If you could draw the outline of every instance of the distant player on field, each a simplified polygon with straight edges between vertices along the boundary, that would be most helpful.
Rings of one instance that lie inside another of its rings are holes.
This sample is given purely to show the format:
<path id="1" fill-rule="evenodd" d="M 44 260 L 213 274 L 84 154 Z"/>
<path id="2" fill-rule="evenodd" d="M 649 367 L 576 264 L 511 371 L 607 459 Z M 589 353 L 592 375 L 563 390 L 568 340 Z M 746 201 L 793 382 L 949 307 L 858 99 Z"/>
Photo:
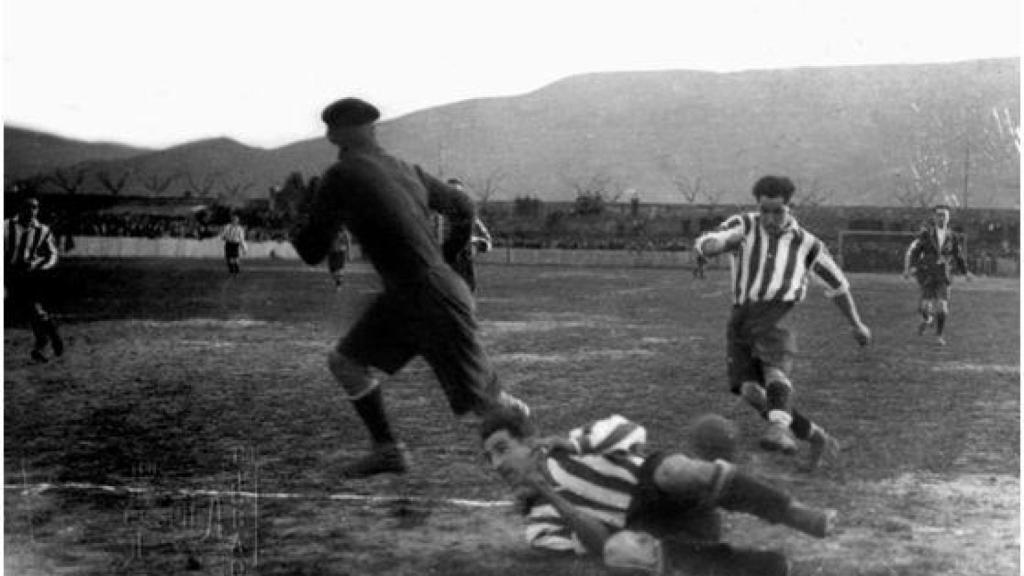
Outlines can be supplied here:
<path id="1" fill-rule="evenodd" d="M 949 229 L 950 207 L 946 205 L 938 205 L 934 207 L 931 220 L 920 232 L 907 249 L 904 260 L 904 277 L 909 279 L 910 275 L 914 274 L 920 288 L 919 311 L 923 319 L 918 328 L 918 334 L 923 335 L 927 328 L 934 324 L 938 345 L 945 345 L 944 330 L 949 313 L 949 296 L 954 264 L 967 280 L 974 278 L 968 270 L 963 255 L 962 238 Z"/>
<path id="2" fill-rule="evenodd" d="M 240 273 L 239 259 L 242 254 L 246 253 L 247 247 L 245 240 L 245 229 L 240 223 L 240 217 L 236 214 L 232 214 L 230 221 L 222 230 L 219 237 L 224 241 L 224 249 L 225 259 L 229 274 L 234 275 Z"/>
<path id="3" fill-rule="evenodd" d="M 526 405 L 500 388 L 495 372 L 478 339 L 473 303 L 469 288 L 445 262 L 432 227 L 431 212 L 441 213 L 451 222 L 452 234 L 464 244 L 469 242 L 474 211 L 471 199 L 420 169 L 386 153 L 376 141 L 374 124 L 380 112 L 372 105 L 356 98 L 346 98 L 329 105 L 322 113 L 328 140 L 338 148 L 338 161 L 326 171 L 310 202 L 302 202 L 304 219 L 292 233 L 292 243 L 306 264 L 317 265 L 325 259 L 340 227 L 345 226 L 359 242 L 364 256 L 372 263 L 383 281 L 384 290 L 328 355 L 328 366 L 340 383 L 372 437 L 372 452 L 344 468 L 343 476 L 364 477 L 385 472 L 404 473 L 408 465 L 405 447 L 396 440 L 385 413 L 381 390 L 371 368 L 394 374 L 416 356 L 422 356 L 434 371 L 456 416 L 471 412 L 482 415 L 501 406 L 513 406 L 528 414 Z"/>
<path id="4" fill-rule="evenodd" d="M 715 231 L 703 234 L 696 242 L 697 253 L 709 257 L 726 252 L 732 256 L 733 307 L 727 330 L 728 371 L 731 391 L 741 396 L 769 421 L 761 442 L 763 449 L 793 454 L 798 450 L 793 436 L 810 443 L 809 468 L 817 466 L 823 455 L 836 449 L 838 444 L 821 427 L 791 408 L 792 384 L 789 378 L 796 349 L 794 333 L 780 324 L 794 306 L 806 296 L 808 276 L 813 275 L 825 284 L 827 296 L 832 298 L 852 328 L 855 339 L 862 345 L 870 343 L 871 331 L 860 319 L 847 280 L 822 241 L 801 227 L 790 213 L 790 201 L 796 188 L 787 177 L 766 176 L 755 182 L 753 192 L 759 211 L 731 216 Z"/>
<path id="5" fill-rule="evenodd" d="M 474 260 L 476 255 L 490 251 L 493 245 L 491 234 L 478 215 L 473 220 L 472 230 L 469 242 L 463 245 L 455 243 L 460 241 L 452 238 L 445 241 L 443 247 L 447 261 L 466 282 L 472 292 L 476 291 L 477 285 Z M 448 185 L 464 193 L 464 185 L 458 178 L 452 178 L 447 181 Z"/>
<path id="6" fill-rule="evenodd" d="M 721 510 L 747 513 L 824 539 L 831 532 L 836 512 L 808 507 L 722 458 L 708 460 L 679 453 L 647 453 L 645 428 L 618 415 L 595 421 L 559 437 L 539 437 L 531 424 L 515 412 L 497 411 L 487 416 L 480 425 L 486 459 L 514 492 L 526 521 L 525 536 L 532 548 L 549 552 L 600 555 L 608 568 L 637 570 L 629 574 L 691 573 L 772 576 L 789 575 L 788 561 L 780 552 L 736 548 L 723 541 Z"/>
<path id="7" fill-rule="evenodd" d="M 52 269 L 58 261 L 58 251 L 51 228 L 37 220 L 40 206 L 38 198 L 28 196 L 21 201 L 17 216 L 4 221 L 4 237 L 5 259 L 4 274 L 5 298 L 13 315 L 27 316 L 35 339 L 29 358 L 35 363 L 43 363 L 49 361 L 44 351 L 49 343 L 55 356 L 61 356 L 65 348 L 55 322 L 43 305 L 43 295 L 49 280 L 47 271 Z"/>

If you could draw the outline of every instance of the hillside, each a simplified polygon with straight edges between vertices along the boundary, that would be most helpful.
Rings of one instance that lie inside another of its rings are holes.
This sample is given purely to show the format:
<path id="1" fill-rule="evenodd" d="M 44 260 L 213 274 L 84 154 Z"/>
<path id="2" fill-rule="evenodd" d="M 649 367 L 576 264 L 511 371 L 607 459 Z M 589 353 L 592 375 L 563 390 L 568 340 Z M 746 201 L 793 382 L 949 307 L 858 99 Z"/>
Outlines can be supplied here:
<path id="1" fill-rule="evenodd" d="M 31 176 L 35 174 L 92 160 L 101 161 L 127 158 L 148 152 L 148 149 L 112 143 L 94 143 L 64 138 L 14 126 L 4 125 L 4 167 L 5 181 Z"/>
<path id="2" fill-rule="evenodd" d="M 916 196 L 962 194 L 967 166 L 967 193 L 970 206 L 1019 206 L 1019 60 L 1005 59 L 946 64 L 824 68 L 719 73 L 683 71 L 601 73 L 570 77 L 525 95 L 471 100 L 424 110 L 382 123 L 379 130 L 384 145 L 395 153 L 443 175 L 457 175 L 497 200 L 530 193 L 546 200 L 567 200 L 599 183 L 609 195 L 634 193 L 647 202 L 684 202 L 676 182 L 697 186 L 717 203 L 744 200 L 754 179 L 767 172 L 786 173 L 818 200 L 847 205 L 894 205 Z M 133 157 L 81 164 L 82 171 L 132 174 L 124 193 L 224 195 L 237 198 L 262 196 L 294 170 L 313 175 L 329 163 L 334 152 L 320 137 L 271 150 L 252 148 L 227 139 L 201 141 Z M 173 179 L 162 192 L 154 185 Z M 92 191 L 104 191 L 93 181 Z"/>

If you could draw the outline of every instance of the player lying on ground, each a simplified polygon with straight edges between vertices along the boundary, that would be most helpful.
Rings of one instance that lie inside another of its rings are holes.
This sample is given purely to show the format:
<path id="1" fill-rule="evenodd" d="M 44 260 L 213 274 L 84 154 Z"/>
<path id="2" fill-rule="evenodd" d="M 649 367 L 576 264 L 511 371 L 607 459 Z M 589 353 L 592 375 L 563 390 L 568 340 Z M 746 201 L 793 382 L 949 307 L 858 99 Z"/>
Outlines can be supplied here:
<path id="1" fill-rule="evenodd" d="M 794 437 L 810 442 L 811 449 L 807 467 L 816 467 L 825 455 L 837 451 L 837 443 L 823 428 L 791 408 L 793 387 L 789 378 L 796 349 L 795 334 L 781 324 L 783 319 L 806 295 L 808 276 L 814 276 L 827 286 L 826 295 L 832 298 L 852 328 L 856 341 L 863 346 L 870 342 L 871 332 L 859 317 L 847 280 L 822 241 L 801 227 L 790 212 L 790 201 L 796 188 L 787 177 L 765 176 L 757 181 L 752 191 L 759 211 L 735 215 L 729 218 L 715 231 L 701 235 L 695 243 L 696 252 L 707 257 L 727 252 L 732 258 L 733 305 L 727 331 L 729 390 L 741 396 L 770 422 L 760 442 L 763 448 L 794 455 L 798 450 Z"/>
<path id="2" fill-rule="evenodd" d="M 923 335 L 927 328 L 934 324 L 936 332 L 936 340 L 939 345 L 945 345 L 944 328 L 950 312 L 949 299 L 953 268 L 963 273 L 969 282 L 973 277 L 967 269 L 960 236 L 949 229 L 950 207 L 946 205 L 937 205 L 933 210 L 932 219 L 926 227 L 922 229 L 907 249 L 904 260 L 904 277 L 909 278 L 911 274 L 915 276 L 920 288 L 919 312 L 922 316 L 922 321 L 918 328 L 918 334 Z"/>
<path id="3" fill-rule="evenodd" d="M 429 221 L 432 210 L 444 215 L 463 244 L 469 241 L 474 212 L 472 200 L 418 168 L 387 154 L 377 143 L 374 126 L 380 112 L 368 103 L 349 97 L 327 107 L 322 113 L 328 140 L 338 148 L 338 161 L 326 171 L 312 198 L 301 203 L 304 220 L 292 233 L 292 243 L 306 264 L 317 265 L 325 259 L 342 225 L 359 241 L 363 256 L 373 264 L 385 288 L 328 356 L 329 369 L 348 395 L 372 438 L 372 452 L 341 471 L 345 477 L 363 477 L 386 472 L 404 473 L 408 466 L 406 450 L 395 438 L 386 415 L 381 390 L 371 368 L 393 375 L 416 356 L 422 356 L 434 371 L 456 416 L 471 412 L 480 415 L 507 404 L 528 413 L 527 406 L 501 389 L 493 368 L 478 339 L 473 301 L 467 285 L 445 262 Z"/>
<path id="4" fill-rule="evenodd" d="M 530 421 L 514 411 L 504 410 L 491 413 L 480 424 L 486 459 L 513 490 L 526 518 L 526 537 L 533 547 L 546 550 L 601 555 L 609 566 L 642 568 L 659 574 L 667 562 L 692 570 L 701 566 L 716 573 L 772 575 L 788 573 L 788 563 L 781 553 L 737 548 L 723 542 L 719 509 L 748 513 L 773 523 L 780 523 L 822 539 L 830 533 L 836 514 L 834 510 L 818 510 L 804 505 L 722 459 L 711 461 L 676 453 L 645 454 L 646 429 L 618 415 L 572 430 L 567 437 L 539 438 Z M 706 449 L 701 453 L 708 458 L 716 454 Z"/>

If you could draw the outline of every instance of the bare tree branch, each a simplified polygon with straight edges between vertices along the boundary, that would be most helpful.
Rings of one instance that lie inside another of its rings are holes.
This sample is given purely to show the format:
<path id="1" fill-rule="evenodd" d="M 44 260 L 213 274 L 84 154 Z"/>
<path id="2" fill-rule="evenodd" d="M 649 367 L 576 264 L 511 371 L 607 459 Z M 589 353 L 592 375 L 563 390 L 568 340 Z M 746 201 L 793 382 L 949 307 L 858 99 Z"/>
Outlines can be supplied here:
<path id="1" fill-rule="evenodd" d="M 109 172 L 105 171 L 101 171 L 96 174 L 96 177 L 105 190 L 111 193 L 111 195 L 119 195 L 126 186 L 131 175 L 131 171 L 125 171 L 116 179 L 111 176 Z"/>

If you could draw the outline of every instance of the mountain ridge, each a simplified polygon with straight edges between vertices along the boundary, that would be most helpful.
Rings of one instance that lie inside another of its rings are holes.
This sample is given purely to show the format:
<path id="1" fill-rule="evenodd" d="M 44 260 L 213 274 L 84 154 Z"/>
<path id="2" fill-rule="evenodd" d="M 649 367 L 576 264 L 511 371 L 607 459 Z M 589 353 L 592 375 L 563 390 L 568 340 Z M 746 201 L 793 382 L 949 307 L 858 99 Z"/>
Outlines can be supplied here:
<path id="1" fill-rule="evenodd" d="M 702 187 L 716 203 L 746 200 L 751 183 L 761 174 L 773 172 L 791 175 L 799 185 L 832 203 L 890 205 L 915 186 L 934 189 L 939 195 L 963 194 L 964 169 L 968 171 L 968 195 L 974 206 L 1019 206 L 1019 106 L 1019 59 L 989 59 L 946 64 L 911 64 L 754 70 L 721 73 L 689 70 L 603 72 L 570 76 L 521 95 L 468 99 L 410 113 L 379 123 L 378 133 L 385 149 L 442 176 L 459 176 L 482 194 L 498 200 L 531 194 L 545 200 L 569 200 L 580 191 L 595 188 L 610 196 L 635 194 L 649 202 L 684 202 L 682 188 Z M 268 149 L 249 146 L 228 138 L 206 139 L 132 157 L 98 159 L 76 164 L 79 170 L 134 174 L 141 178 L 188 172 L 192 184 L 214 180 L 220 183 L 195 192 L 251 197 L 265 196 L 269 187 L 281 184 L 292 170 L 310 176 L 323 170 L 334 158 L 334 149 L 320 136 Z M 153 194 L 139 181 L 130 190 Z M 5 143 L 5 168 L 10 159 Z"/>

